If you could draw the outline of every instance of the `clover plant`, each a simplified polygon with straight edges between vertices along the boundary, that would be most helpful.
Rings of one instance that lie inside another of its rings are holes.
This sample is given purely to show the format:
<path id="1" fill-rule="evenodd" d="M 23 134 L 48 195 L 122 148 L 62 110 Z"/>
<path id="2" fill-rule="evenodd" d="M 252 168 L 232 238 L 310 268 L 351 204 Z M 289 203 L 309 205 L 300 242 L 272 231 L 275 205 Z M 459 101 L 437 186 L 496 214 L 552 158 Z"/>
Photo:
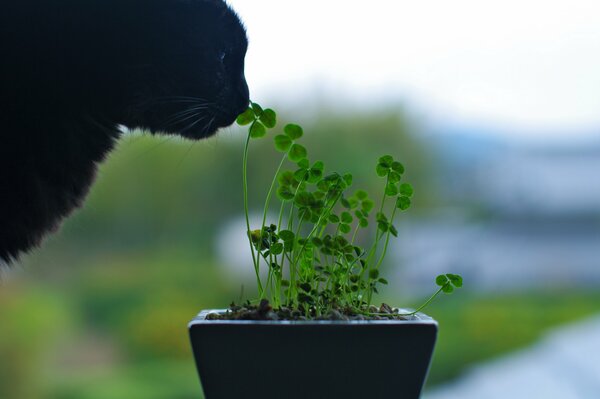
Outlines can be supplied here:
<path id="1" fill-rule="evenodd" d="M 371 305 L 379 286 L 389 284 L 380 271 L 392 237 L 397 237 L 398 231 L 394 224 L 397 217 L 411 206 L 413 187 L 403 180 L 404 166 L 390 155 L 379 157 L 373 170 L 381 181 L 383 196 L 377 204 L 365 190 L 353 188 L 353 176 L 347 173 L 328 172 L 323 161 L 310 161 L 307 150 L 300 142 L 304 132 L 298 124 L 288 124 L 272 138 L 274 147 L 282 156 L 266 196 L 261 226 L 251 226 L 249 219 L 247 165 L 250 141 L 263 138 L 277 123 L 276 113 L 271 109 L 264 109 L 256 103 L 251 103 L 249 108 L 236 119 L 240 126 L 249 126 L 243 156 L 243 193 L 247 232 L 257 284 L 259 299 L 275 308 L 285 307 L 298 310 L 307 317 L 319 317 L 335 310 L 342 310 L 347 313 L 377 316 L 380 311 Z M 405 316 L 412 315 L 421 310 L 442 292 L 449 293 L 462 286 L 462 276 L 449 273 L 435 278 L 438 289 L 424 304 Z M 358 241 L 365 236 L 361 231 L 369 232 L 372 225 L 375 231 L 372 243 L 368 246 Z M 277 220 L 267 221 L 269 209 L 278 208 Z M 263 278 L 261 268 L 269 270 Z"/>

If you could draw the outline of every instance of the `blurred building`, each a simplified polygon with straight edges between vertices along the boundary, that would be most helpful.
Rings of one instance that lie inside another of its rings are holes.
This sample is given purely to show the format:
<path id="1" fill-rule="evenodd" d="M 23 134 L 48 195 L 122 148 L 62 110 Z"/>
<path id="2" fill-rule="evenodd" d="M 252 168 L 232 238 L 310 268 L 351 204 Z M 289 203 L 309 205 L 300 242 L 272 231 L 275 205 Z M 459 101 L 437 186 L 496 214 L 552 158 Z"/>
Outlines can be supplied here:
<path id="1" fill-rule="evenodd" d="M 438 186 L 439 198 L 438 211 L 429 217 L 404 223 L 401 230 L 402 236 L 394 252 L 404 265 L 398 276 L 407 288 L 415 287 L 416 293 L 431 288 L 431 275 L 451 271 L 463 273 L 471 289 L 491 290 L 556 286 L 579 286 L 600 285 L 600 141 L 574 144 L 566 143 L 525 142 L 500 140 L 491 135 L 461 133 L 431 136 L 432 144 L 437 146 L 441 160 Z"/>

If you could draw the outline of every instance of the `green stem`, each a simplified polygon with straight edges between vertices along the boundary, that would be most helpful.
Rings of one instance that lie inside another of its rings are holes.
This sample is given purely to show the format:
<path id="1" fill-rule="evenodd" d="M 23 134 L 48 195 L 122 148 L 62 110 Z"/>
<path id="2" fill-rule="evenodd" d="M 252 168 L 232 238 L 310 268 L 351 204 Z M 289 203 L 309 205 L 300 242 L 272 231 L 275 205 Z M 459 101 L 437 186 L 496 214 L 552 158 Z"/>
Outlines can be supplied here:
<path id="1" fill-rule="evenodd" d="M 288 218 L 288 229 L 291 230 L 293 229 L 293 218 L 295 205 L 293 200 L 292 198 L 291 203 L 290 212 Z M 295 198 L 304 180 L 302 180 L 298 185 L 294 193 L 294 198 Z"/>
<path id="2" fill-rule="evenodd" d="M 281 231 L 281 227 L 283 215 L 284 208 L 285 202 L 282 201 L 281 204 L 280 211 L 278 219 L 277 230 L 278 232 Z"/>
<path id="3" fill-rule="evenodd" d="M 352 236 L 351 245 L 355 245 L 354 244 L 356 237 L 358 231 L 360 227 L 360 220 L 357 224 Z"/>
<path id="4" fill-rule="evenodd" d="M 446 285 L 440 287 L 431 297 L 415 310 L 412 312 L 404 314 L 397 314 L 400 316 L 410 316 L 414 315 L 422 310 L 430 304 L 443 290 Z"/>
<path id="5" fill-rule="evenodd" d="M 267 214 L 270 201 L 272 195 L 273 189 L 277 180 L 277 178 L 285 160 L 286 160 L 287 154 L 286 154 L 281 160 L 277 169 L 275 173 L 275 175 L 272 181 L 266 198 L 265 203 L 263 214 L 262 227 L 264 227 L 266 222 Z"/>
<path id="6" fill-rule="evenodd" d="M 264 292 L 261 280 L 260 278 L 259 263 L 260 260 L 255 253 L 254 248 L 252 241 L 251 234 L 251 230 L 249 218 L 248 193 L 247 171 L 248 153 L 250 138 L 250 134 L 248 134 L 245 145 L 244 149 L 243 160 L 243 194 L 244 208 L 247 230 L 247 235 L 251 251 L 257 282 L 260 297 L 262 298 Z M 256 121 L 251 125 L 250 132 L 252 129 L 252 127 Z"/>
<path id="7" fill-rule="evenodd" d="M 293 261 L 291 260 L 298 259 L 301 254 L 295 255 L 295 250 L 293 247 L 291 253 L 291 258 L 289 262 L 290 272 L 290 288 L 295 287 L 296 277 L 296 269 L 297 261 Z M 302 226 L 304 220 L 303 216 L 299 221 L 297 229 L 295 235 L 295 240 L 296 240 L 298 236 Z"/>
<path id="8" fill-rule="evenodd" d="M 329 207 L 326 211 L 322 213 L 307 237 L 305 243 L 302 247 L 299 252 L 301 255 L 306 245 L 310 240 L 320 224 L 321 221 L 323 217 L 323 215 L 328 214 L 339 200 L 340 199 L 342 194 L 340 193 L 333 201 Z M 298 257 L 294 263 L 294 267 L 295 267 L 299 257 Z"/>
<path id="9" fill-rule="evenodd" d="M 370 249 L 369 254 L 366 259 L 367 264 L 369 263 L 372 258 L 375 254 L 378 246 L 381 235 L 379 231 L 378 225 L 377 225 L 375 241 Z M 380 208 L 378 213 L 383 213 L 385 202 L 387 195 L 386 197 L 385 191 L 381 202 Z M 389 174 L 387 175 L 385 188 L 387 186 L 389 182 Z M 365 269 L 366 271 L 366 266 Z"/>
<path id="10" fill-rule="evenodd" d="M 389 229 L 388 229 L 386 237 L 386 239 L 382 253 L 377 263 L 374 268 L 374 269 L 378 269 L 382 262 L 385 257 L 387 250 L 391 233 Z M 390 227 L 393 223 L 397 208 L 395 207 L 394 206 L 390 220 Z"/>

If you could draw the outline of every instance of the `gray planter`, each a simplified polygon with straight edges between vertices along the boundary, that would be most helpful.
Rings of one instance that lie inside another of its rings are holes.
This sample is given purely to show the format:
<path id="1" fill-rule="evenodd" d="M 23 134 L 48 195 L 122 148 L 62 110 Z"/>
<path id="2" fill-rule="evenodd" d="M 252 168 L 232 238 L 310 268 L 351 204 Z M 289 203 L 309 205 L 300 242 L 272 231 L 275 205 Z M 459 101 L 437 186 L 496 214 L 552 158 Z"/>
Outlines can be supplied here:
<path id="1" fill-rule="evenodd" d="M 437 334 L 437 322 L 424 314 L 419 313 L 410 320 L 354 321 L 224 321 L 206 320 L 206 315 L 223 310 L 211 310 L 202 312 L 188 324 L 194 356 L 206 399 L 353 399 L 388 399 L 392 398 L 413 399 L 419 398 L 429 367 Z"/>

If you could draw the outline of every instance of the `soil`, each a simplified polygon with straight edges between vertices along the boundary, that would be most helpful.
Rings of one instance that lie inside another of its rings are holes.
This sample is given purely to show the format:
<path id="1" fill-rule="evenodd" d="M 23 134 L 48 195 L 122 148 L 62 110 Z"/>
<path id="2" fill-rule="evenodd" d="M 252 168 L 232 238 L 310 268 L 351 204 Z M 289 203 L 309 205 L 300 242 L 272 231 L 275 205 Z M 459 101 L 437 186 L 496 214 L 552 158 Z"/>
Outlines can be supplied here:
<path id="1" fill-rule="evenodd" d="M 297 309 L 291 309 L 286 307 L 274 308 L 271 306 L 268 300 L 264 299 L 257 305 L 247 303 L 243 305 L 239 305 L 231 304 L 226 313 L 212 313 L 207 316 L 207 320 L 259 320 L 266 321 L 283 320 L 296 321 L 317 320 L 340 321 L 365 320 L 410 320 L 416 318 L 413 316 L 400 316 L 397 310 L 384 303 L 379 307 L 371 306 L 368 312 L 358 313 L 353 309 L 332 309 L 328 314 L 315 317 L 306 317 L 305 313 Z"/>

